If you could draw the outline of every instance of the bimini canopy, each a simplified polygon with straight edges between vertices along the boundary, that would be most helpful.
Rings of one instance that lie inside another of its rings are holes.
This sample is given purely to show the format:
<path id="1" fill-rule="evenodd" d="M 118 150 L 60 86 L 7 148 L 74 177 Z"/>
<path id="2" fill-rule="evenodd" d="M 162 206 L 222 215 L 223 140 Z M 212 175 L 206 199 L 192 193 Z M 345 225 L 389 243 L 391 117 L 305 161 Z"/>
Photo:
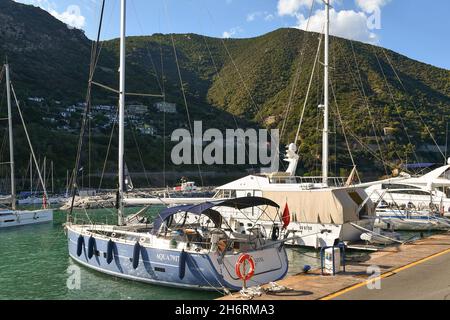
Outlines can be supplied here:
<path id="1" fill-rule="evenodd" d="M 264 206 L 270 206 L 279 209 L 279 205 L 269 199 L 258 197 L 244 197 L 240 198 L 236 198 L 218 201 L 207 202 L 195 205 L 186 205 L 167 208 L 160 213 L 153 223 L 153 232 L 154 234 L 158 233 L 160 228 L 164 221 L 168 220 L 173 216 L 179 213 L 190 213 L 196 215 L 205 215 L 213 221 L 216 227 L 220 227 L 222 222 L 222 217 L 220 213 L 212 208 L 219 207 L 223 207 L 234 208 L 240 210 L 253 207 Z"/>

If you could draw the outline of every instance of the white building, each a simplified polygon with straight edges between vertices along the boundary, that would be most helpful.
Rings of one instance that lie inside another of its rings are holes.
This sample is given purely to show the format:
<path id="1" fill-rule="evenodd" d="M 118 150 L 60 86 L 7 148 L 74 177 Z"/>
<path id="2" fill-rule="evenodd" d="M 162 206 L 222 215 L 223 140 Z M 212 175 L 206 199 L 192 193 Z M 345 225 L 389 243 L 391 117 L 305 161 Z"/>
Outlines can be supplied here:
<path id="1" fill-rule="evenodd" d="M 155 136 L 156 134 L 156 128 L 152 126 L 148 125 L 144 125 L 144 126 L 138 129 L 140 133 L 144 135 L 148 135 Z"/>
<path id="2" fill-rule="evenodd" d="M 159 112 L 169 113 L 173 114 L 177 113 L 176 104 L 172 103 L 164 102 L 157 102 L 159 103 L 155 103 L 154 106 L 158 111 Z"/>
<path id="3" fill-rule="evenodd" d="M 34 102 L 40 103 L 44 101 L 46 99 L 39 97 L 29 97 L 28 100 Z"/>
<path id="4" fill-rule="evenodd" d="M 94 110 L 99 111 L 109 112 L 114 110 L 115 108 L 115 106 L 103 105 L 97 105 L 93 107 Z"/>
<path id="5" fill-rule="evenodd" d="M 145 115 L 148 111 L 148 106 L 142 105 L 130 105 L 126 107 L 129 115 L 141 116 Z"/>

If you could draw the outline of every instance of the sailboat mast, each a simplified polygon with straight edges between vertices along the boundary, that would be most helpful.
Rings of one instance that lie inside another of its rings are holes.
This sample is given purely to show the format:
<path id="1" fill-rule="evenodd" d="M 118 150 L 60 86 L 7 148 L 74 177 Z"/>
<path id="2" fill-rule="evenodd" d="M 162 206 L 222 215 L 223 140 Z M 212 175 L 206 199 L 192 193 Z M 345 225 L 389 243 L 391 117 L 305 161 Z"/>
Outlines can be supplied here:
<path id="1" fill-rule="evenodd" d="M 52 159 L 51 164 L 51 176 L 52 190 L 52 194 L 54 194 L 54 163 Z"/>
<path id="2" fill-rule="evenodd" d="M 5 66 L 6 79 L 7 89 L 7 101 L 8 113 L 9 135 L 10 159 L 11 183 L 11 198 L 12 210 L 16 210 L 16 198 L 15 175 L 14 155 L 13 136 L 13 126 L 12 119 L 11 96 L 11 86 L 9 69 L 9 65 L 7 63 Z"/>
<path id="3" fill-rule="evenodd" d="M 328 186 L 328 179 L 329 171 L 328 173 L 329 151 L 329 41 L 330 19 L 330 0 L 324 0 L 326 8 L 325 38 L 324 61 L 324 103 L 323 107 L 324 115 L 323 141 L 322 146 L 323 146 L 322 155 L 322 173 L 323 183 Z"/>
<path id="4" fill-rule="evenodd" d="M 33 194 L 33 162 L 32 155 L 30 152 L 30 193 Z"/>
<path id="5" fill-rule="evenodd" d="M 119 149 L 118 160 L 119 176 L 118 205 L 118 225 L 123 225 L 124 221 L 124 207 L 123 203 L 124 195 L 124 121 L 125 111 L 124 113 L 125 105 L 125 65 L 126 59 L 125 55 L 126 51 L 126 0 L 121 0 L 121 14 L 120 47 L 120 78 L 119 101 Z"/>
<path id="6" fill-rule="evenodd" d="M 43 181 L 44 185 L 43 186 L 44 190 L 46 190 L 47 182 L 46 167 L 46 156 L 44 157 L 43 168 L 43 173 L 44 179 Z"/>
<path id="7" fill-rule="evenodd" d="M 69 192 L 69 170 L 67 170 L 66 175 L 66 189 L 65 196 L 67 199 Z"/>

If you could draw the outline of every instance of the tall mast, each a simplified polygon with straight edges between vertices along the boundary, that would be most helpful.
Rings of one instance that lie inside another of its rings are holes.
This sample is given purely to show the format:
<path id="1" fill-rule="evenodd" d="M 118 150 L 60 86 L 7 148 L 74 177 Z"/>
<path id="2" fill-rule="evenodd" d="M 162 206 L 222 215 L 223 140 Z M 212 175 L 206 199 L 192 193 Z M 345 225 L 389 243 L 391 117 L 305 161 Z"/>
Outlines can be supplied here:
<path id="1" fill-rule="evenodd" d="M 52 194 L 54 194 L 54 163 L 52 159 L 51 164 L 51 176 L 52 190 Z"/>
<path id="2" fill-rule="evenodd" d="M 124 195 L 124 123 L 125 95 L 125 71 L 126 35 L 126 0 L 121 0 L 121 8 L 120 53 L 120 72 L 119 107 L 119 149 L 118 160 L 119 176 L 118 205 L 118 225 L 123 225 L 124 221 L 124 207 L 123 203 Z"/>
<path id="3" fill-rule="evenodd" d="M 330 0 L 324 0 L 326 8 L 326 20 L 325 31 L 324 68 L 324 103 L 323 107 L 324 115 L 323 141 L 322 146 L 323 146 L 322 155 L 322 173 L 323 183 L 328 186 L 328 179 L 329 145 L 329 80 L 329 39 L 330 17 Z"/>
<path id="4" fill-rule="evenodd" d="M 65 196 L 67 199 L 69 192 L 69 170 L 67 170 L 66 175 L 66 189 Z"/>
<path id="5" fill-rule="evenodd" d="M 47 182 L 46 167 L 46 156 L 44 156 L 43 169 L 43 174 L 44 178 L 43 183 L 44 183 L 43 187 L 45 191 L 46 190 Z"/>
<path id="6" fill-rule="evenodd" d="M 33 193 L 33 160 L 31 152 L 30 154 L 30 191 L 32 195 Z"/>
<path id="7" fill-rule="evenodd" d="M 10 157 L 11 184 L 11 196 L 12 210 L 16 210 L 16 198 L 15 175 L 14 155 L 13 138 L 13 130 L 11 100 L 11 86 L 9 69 L 9 65 L 7 63 L 5 66 L 6 79 L 7 91 L 7 101 L 8 113 L 9 135 Z"/>

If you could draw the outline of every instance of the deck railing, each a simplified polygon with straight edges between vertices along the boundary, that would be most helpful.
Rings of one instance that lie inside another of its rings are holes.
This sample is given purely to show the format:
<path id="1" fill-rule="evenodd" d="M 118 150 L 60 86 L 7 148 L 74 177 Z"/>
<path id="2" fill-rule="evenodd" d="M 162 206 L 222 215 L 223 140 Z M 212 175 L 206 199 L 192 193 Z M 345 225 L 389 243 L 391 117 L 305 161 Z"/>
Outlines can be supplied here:
<path id="1" fill-rule="evenodd" d="M 305 189 L 317 188 L 325 185 L 324 184 L 323 177 L 312 177 L 290 176 L 274 176 L 269 178 L 270 183 L 285 184 L 301 184 L 305 186 Z M 347 179 L 343 177 L 329 177 L 327 180 L 327 186 L 332 187 L 343 187 L 346 185 Z"/>

